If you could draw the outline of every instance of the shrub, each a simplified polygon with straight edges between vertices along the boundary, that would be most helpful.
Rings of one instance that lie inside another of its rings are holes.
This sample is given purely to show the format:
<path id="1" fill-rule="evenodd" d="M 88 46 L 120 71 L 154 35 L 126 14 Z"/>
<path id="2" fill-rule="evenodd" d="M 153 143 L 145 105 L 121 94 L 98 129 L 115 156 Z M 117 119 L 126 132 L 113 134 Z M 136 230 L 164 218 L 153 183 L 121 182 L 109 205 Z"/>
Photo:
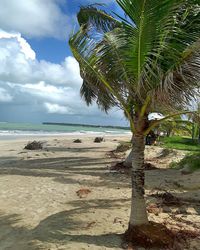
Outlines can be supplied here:
<path id="1" fill-rule="evenodd" d="M 193 154 L 189 154 L 184 157 L 180 162 L 176 163 L 177 162 L 172 162 L 170 165 L 171 168 L 181 169 L 187 167 L 192 171 L 199 170 L 200 170 L 200 153 L 191 153 Z"/>

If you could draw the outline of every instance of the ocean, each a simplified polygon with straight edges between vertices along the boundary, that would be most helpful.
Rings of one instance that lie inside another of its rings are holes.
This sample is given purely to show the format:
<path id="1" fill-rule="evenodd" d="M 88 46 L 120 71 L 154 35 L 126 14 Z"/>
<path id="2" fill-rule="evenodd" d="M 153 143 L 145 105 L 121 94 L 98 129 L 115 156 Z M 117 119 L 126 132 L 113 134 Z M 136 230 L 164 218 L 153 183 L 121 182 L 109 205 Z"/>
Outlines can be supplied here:
<path id="1" fill-rule="evenodd" d="M 0 139 L 12 139 L 16 138 L 25 137 L 57 136 L 78 135 L 90 134 L 99 135 L 113 135 L 130 134 L 130 131 L 126 129 L 120 128 L 104 127 L 96 127 L 84 125 L 73 125 L 45 124 L 40 124 L 20 123 L 16 123 L 0 122 Z"/>

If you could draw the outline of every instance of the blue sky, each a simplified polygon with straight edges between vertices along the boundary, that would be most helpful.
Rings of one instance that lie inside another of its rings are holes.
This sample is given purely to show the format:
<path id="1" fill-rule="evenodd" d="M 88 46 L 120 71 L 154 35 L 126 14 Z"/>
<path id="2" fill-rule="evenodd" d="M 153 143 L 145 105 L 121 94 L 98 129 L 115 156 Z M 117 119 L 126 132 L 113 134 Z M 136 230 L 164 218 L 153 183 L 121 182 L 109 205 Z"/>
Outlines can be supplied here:
<path id="1" fill-rule="evenodd" d="M 30 39 L 26 38 L 36 53 L 39 60 L 43 59 L 48 60 L 52 62 L 59 63 L 65 59 L 66 55 L 71 55 L 73 55 L 72 54 L 68 45 L 68 41 L 67 41 L 69 33 L 69 29 L 65 29 L 67 30 L 63 30 L 63 34 L 64 38 L 57 39 L 52 37 L 45 38 L 41 39 L 34 38 Z M 78 27 L 76 19 L 76 13 L 79 11 L 80 7 L 88 4 L 99 3 L 106 3 L 105 6 L 100 7 L 111 13 L 111 12 L 115 12 L 119 14 L 123 14 L 122 12 L 114 0 L 98 0 L 94 1 L 90 0 L 66 0 L 64 1 L 60 1 L 61 3 L 59 6 L 63 13 L 67 15 L 72 17 L 71 22 L 65 25 L 67 26 L 65 27 L 70 26 L 71 30 Z M 51 51 L 54 53 L 49 53 L 49 51 Z"/>
<path id="2" fill-rule="evenodd" d="M 76 15 L 81 5 L 105 2 L 101 0 L 30 0 L 0 0 L 0 62 L 1 66 L 0 71 L 0 121 L 19 122 L 29 122 L 40 123 L 44 121 L 65 122 L 97 124 L 127 125 L 125 120 L 121 111 L 117 110 L 113 110 L 107 115 L 101 112 L 95 104 L 88 108 L 80 97 L 79 92 L 82 80 L 79 74 L 79 68 L 78 64 L 71 54 L 67 41 L 72 30 L 78 27 L 76 19 Z M 105 0 L 107 5 L 105 8 L 109 11 L 121 12 L 114 0 Z"/>

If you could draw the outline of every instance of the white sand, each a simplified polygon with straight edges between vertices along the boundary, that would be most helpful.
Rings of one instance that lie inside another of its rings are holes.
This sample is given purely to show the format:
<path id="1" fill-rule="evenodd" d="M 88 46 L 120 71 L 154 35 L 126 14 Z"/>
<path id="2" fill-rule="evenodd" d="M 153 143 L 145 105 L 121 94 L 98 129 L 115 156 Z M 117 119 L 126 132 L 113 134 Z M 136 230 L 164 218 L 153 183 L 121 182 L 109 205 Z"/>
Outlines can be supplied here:
<path id="1" fill-rule="evenodd" d="M 127 136 L 105 137 L 106 141 L 101 143 L 93 143 L 94 136 L 78 136 L 83 142 L 79 144 L 72 143 L 76 136 L 72 136 L 65 138 L 41 138 L 46 141 L 46 150 L 36 151 L 28 151 L 23 149 L 28 139 L 0 141 L 0 249 L 4 250 L 61 249 L 74 250 L 93 249 L 121 249 L 121 240 L 120 236 L 126 229 L 128 224 L 131 192 L 130 185 L 130 178 L 126 175 L 114 172 L 110 172 L 109 167 L 116 159 L 110 159 L 106 153 L 118 146 L 118 141 L 131 139 Z M 148 147 L 145 158 L 162 168 L 158 170 L 146 171 L 146 194 L 148 204 L 156 201 L 149 195 L 160 190 L 169 190 L 179 197 L 184 198 L 185 202 L 181 207 L 171 207 L 157 215 L 149 212 L 149 218 L 154 221 L 171 224 L 178 223 L 185 228 L 192 229 L 196 228 L 200 229 L 200 191 L 199 172 L 188 175 L 181 175 L 180 171 L 166 168 L 171 160 L 183 157 L 184 153 L 179 151 L 177 154 L 168 156 L 163 159 L 157 158 L 162 149 L 155 147 Z M 182 249 L 200 249 L 200 239 L 196 238 L 190 242 L 189 246 Z M 78 197 L 76 191 L 85 188 L 91 191 L 85 198 Z"/>

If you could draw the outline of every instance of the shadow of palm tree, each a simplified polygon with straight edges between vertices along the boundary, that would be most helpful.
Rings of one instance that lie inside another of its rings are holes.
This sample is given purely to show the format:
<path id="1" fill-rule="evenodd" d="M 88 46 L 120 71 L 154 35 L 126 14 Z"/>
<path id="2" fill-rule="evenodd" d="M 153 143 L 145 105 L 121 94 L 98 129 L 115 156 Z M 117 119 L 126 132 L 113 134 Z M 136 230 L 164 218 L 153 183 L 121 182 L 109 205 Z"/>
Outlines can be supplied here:
<path id="1" fill-rule="evenodd" d="M 85 215 L 89 213 L 90 210 L 100 209 L 105 210 L 113 211 L 113 207 L 114 208 L 120 207 L 128 205 L 126 203 L 131 201 L 128 199 L 117 199 L 113 200 L 107 199 L 96 199 L 87 201 L 81 200 L 69 202 L 68 205 L 75 207 L 68 211 L 63 211 L 52 215 L 41 221 L 37 227 L 33 229 L 34 237 L 38 240 L 43 242 L 46 241 L 55 243 L 61 241 L 66 245 L 72 242 L 86 243 L 86 244 L 112 248 L 120 247 L 121 241 L 121 235 L 113 232 L 111 232 L 104 234 L 96 234 L 90 231 L 88 225 L 88 221 L 80 220 L 80 214 L 84 218 Z M 94 227 L 98 227 L 98 225 L 94 225 Z"/>
<path id="2" fill-rule="evenodd" d="M 91 209 L 105 209 L 113 211 L 114 208 L 126 206 L 129 200 L 125 199 L 118 199 L 114 200 L 104 199 L 96 199 L 88 201 L 79 200 L 67 203 L 73 207 L 73 209 L 67 211 L 63 211 L 49 216 L 43 220 L 33 229 L 29 229 L 18 225 L 21 219 L 19 215 L 15 214 L 11 215 L 4 215 L 0 214 L 0 232 L 4 232 L 0 237 L 0 249 L 6 249 L 17 250 L 26 249 L 30 250 L 43 249 L 47 249 L 48 244 L 60 244 L 67 249 L 68 245 L 73 246 L 73 243 L 87 244 L 91 246 L 93 245 L 102 247 L 113 248 L 120 247 L 121 243 L 121 235 L 113 232 L 95 234 L 87 228 L 87 221 L 80 220 L 80 215 L 84 216 Z"/>
<path id="3" fill-rule="evenodd" d="M 93 152 L 95 153 L 96 151 L 107 152 L 107 148 L 105 147 L 96 147 L 98 146 L 90 147 L 79 147 L 77 146 L 73 148 L 74 147 L 62 147 L 54 146 L 50 146 L 46 148 L 47 151 L 58 152 L 70 152 L 75 153 L 79 152 L 77 153 Z"/>
<path id="4" fill-rule="evenodd" d="M 45 177 L 54 178 L 54 181 L 59 182 L 63 184 L 73 183 L 77 183 L 78 178 L 74 177 L 77 175 L 98 177 L 100 180 L 99 182 L 89 181 L 88 185 L 93 186 L 98 186 L 117 187 L 115 186 L 125 187 L 129 186 L 129 182 L 123 181 L 125 177 L 118 174 L 119 179 L 115 177 L 117 173 L 113 174 L 108 171 L 108 166 L 113 163 L 113 159 L 107 158 L 92 157 L 78 156 L 71 156 L 69 157 L 50 157 L 46 158 L 8 161 L 0 165 L 0 175 L 20 175 L 24 176 Z"/>
<path id="5" fill-rule="evenodd" d="M 33 250 L 38 250 L 43 249 L 39 243 L 39 242 L 34 241 L 33 238 L 32 230 L 29 229 L 24 226 L 19 226 L 19 222 L 21 221 L 21 217 L 20 216 L 16 214 L 6 215 L 1 212 L 0 213 L 0 249 L 3 250 L 8 250 L 6 249 L 13 250 L 20 250 L 24 249 Z"/>

